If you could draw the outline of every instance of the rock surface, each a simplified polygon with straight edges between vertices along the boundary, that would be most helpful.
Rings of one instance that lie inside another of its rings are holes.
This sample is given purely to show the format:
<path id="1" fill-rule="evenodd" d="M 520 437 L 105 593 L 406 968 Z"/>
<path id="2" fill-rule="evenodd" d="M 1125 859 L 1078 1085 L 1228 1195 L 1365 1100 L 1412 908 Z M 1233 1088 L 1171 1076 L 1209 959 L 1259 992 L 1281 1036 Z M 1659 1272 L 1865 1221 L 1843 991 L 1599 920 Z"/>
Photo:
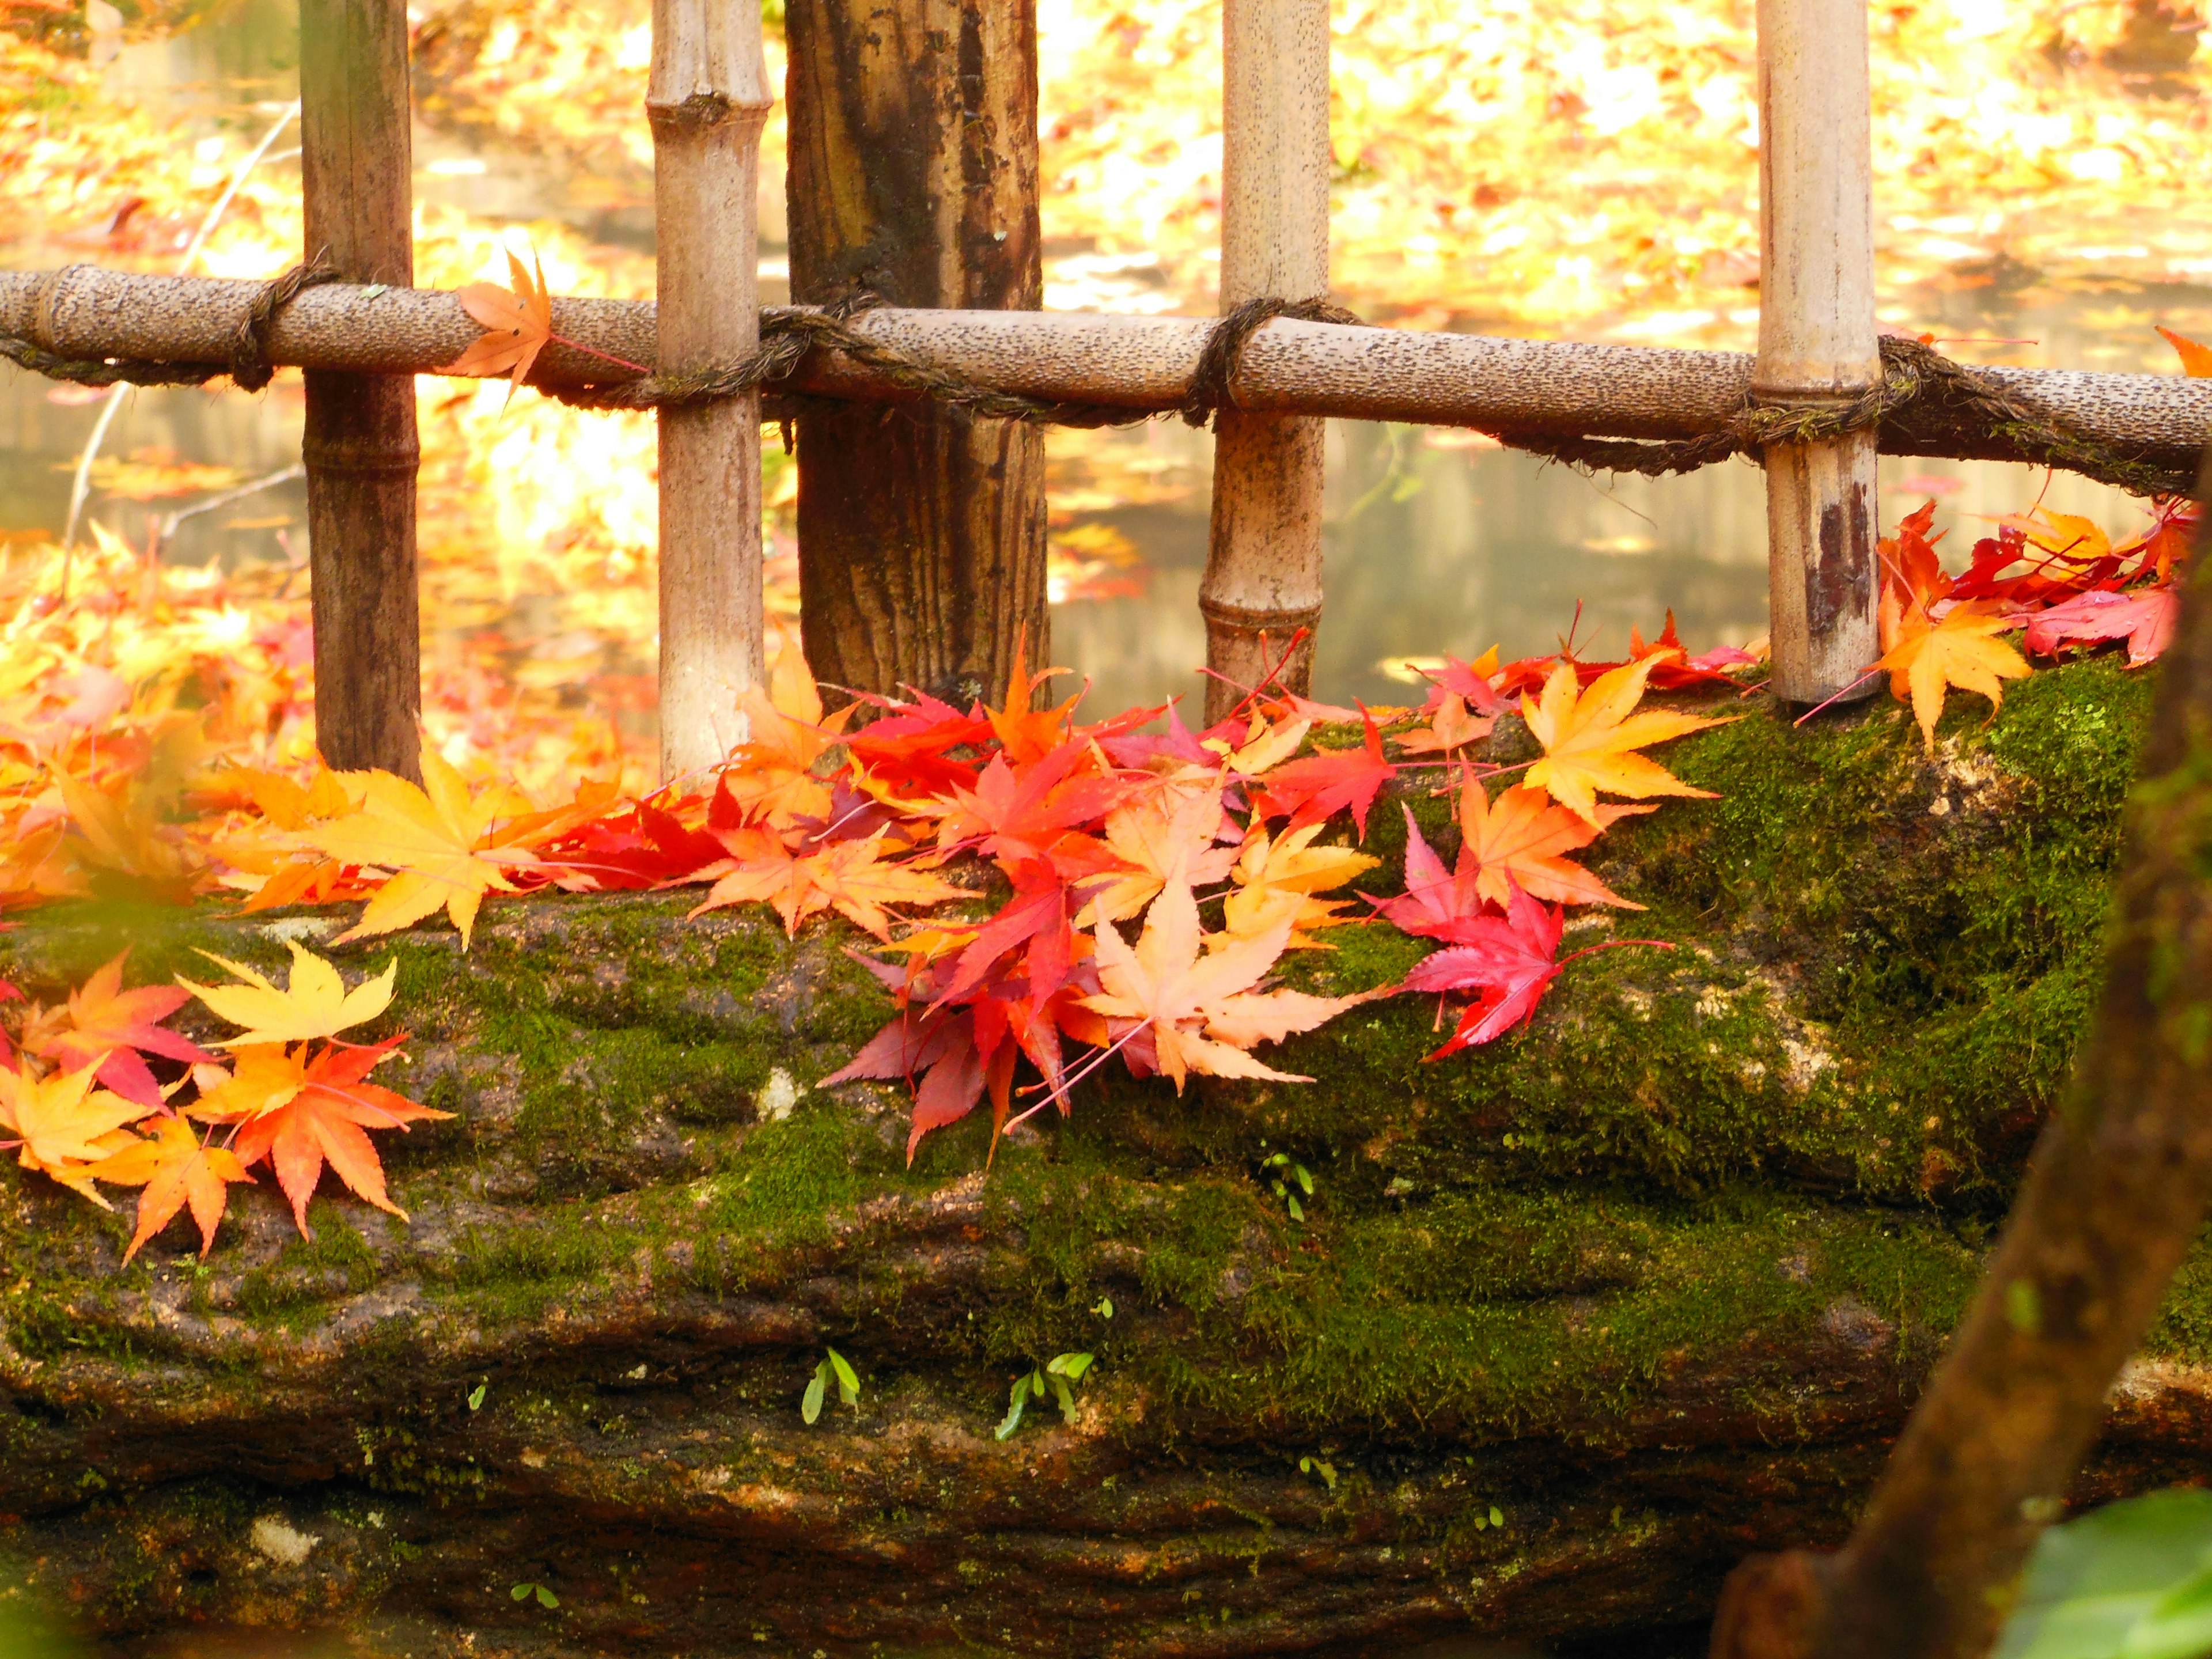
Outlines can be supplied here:
<path id="1" fill-rule="evenodd" d="M 937 1135 L 907 1169 L 902 1090 L 813 1089 L 890 1012 L 831 928 L 787 941 L 764 909 L 683 921 L 680 896 L 604 896 L 495 902 L 469 951 L 435 930 L 338 949 L 349 973 L 401 961 L 390 1029 L 414 1033 L 392 1084 L 457 1118 L 382 1139 L 406 1222 L 325 1195 L 302 1242 L 269 1182 L 236 1190 L 226 1237 L 203 1265 L 179 1226 L 125 1269 L 129 1224 L 10 1166 L 0 1180 L 0 1522 L 34 1587 L 109 1637 L 204 1625 L 347 1629 L 378 1654 L 1357 1653 L 1469 1635 L 1614 1649 L 1633 1632 L 1694 1626 L 1742 1553 L 1840 1535 L 1959 1310 L 2033 1127 L 2055 1099 L 2094 982 L 2096 933 L 2143 699 L 2141 683 L 2094 663 L 2022 684 L 1992 725 L 1955 719 L 1933 762 L 1893 708 L 1794 733 L 1767 708 L 1670 750 L 1670 765 L 1725 798 L 1676 803 L 1601 842 L 1603 874 L 1651 912 L 1581 923 L 1679 947 L 1606 952 L 1571 967 L 1531 1031 L 1433 1066 L 1430 1006 L 1373 1004 L 1282 1051 L 1310 1086 L 1089 1085 L 1076 1113 L 988 1152 L 984 1125 Z M 40 911 L 0 940 L 0 972 L 46 999 L 129 943 L 136 982 L 191 967 L 195 945 L 279 967 L 284 938 L 328 938 L 343 916 L 247 917 L 105 903 Z M 2085 1498 L 2193 1473 L 2212 1431 L 2212 1267 L 2192 1261 L 2151 1350 L 2123 1382 Z M 1389 983 L 1420 948 L 1386 930 L 1349 929 L 1291 974 L 1313 988 Z M 1065 1352 L 1096 1355 L 1066 1421 L 1048 1396 L 1001 1442 L 1010 1383 Z M 802 1423 L 799 1395 L 832 1345 L 861 1373 L 862 1400 Z M 1279 1150 L 1313 1171 L 1317 1193 L 1293 1222 L 1261 1168 Z M 1403 845 L 1386 807 L 1370 844 Z M 1449 857 L 1437 803 L 1422 821 Z"/>

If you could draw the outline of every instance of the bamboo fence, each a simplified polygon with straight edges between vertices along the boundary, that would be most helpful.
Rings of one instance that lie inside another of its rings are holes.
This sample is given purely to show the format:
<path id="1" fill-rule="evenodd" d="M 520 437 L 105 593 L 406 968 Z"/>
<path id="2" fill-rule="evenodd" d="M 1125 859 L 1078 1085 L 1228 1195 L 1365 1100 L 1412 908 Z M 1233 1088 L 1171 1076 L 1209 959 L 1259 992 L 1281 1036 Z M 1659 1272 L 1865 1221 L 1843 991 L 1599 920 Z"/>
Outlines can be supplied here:
<path id="1" fill-rule="evenodd" d="M 1691 441 L 1729 428 L 1752 404 L 1840 411 L 1883 383 L 1874 317 L 1865 0 L 1759 0 L 1764 273 L 1758 356 L 1416 332 L 1277 317 L 1252 333 L 1218 392 L 1214 524 L 1202 595 L 1212 666 L 1248 683 L 1267 634 L 1277 653 L 1320 617 L 1320 417 L 1466 427 L 1528 441 Z M 362 34 L 352 80 L 305 79 L 309 241 L 339 252 L 343 277 L 295 295 L 258 335 L 266 362 L 308 370 L 310 500 L 341 501 L 343 463 L 371 477 L 380 507 L 315 516 L 319 722 L 341 762 L 413 764 L 412 393 L 404 379 L 456 360 L 481 333 L 452 294 L 406 287 L 404 236 L 377 252 L 370 231 L 393 218 L 363 157 L 405 155 L 404 69 L 372 53 L 379 0 L 311 0 L 329 28 Z M 845 349 L 811 349 L 774 385 L 660 409 L 662 765 L 671 776 L 712 763 L 743 736 L 734 697 L 761 672 L 759 423 L 808 398 L 900 403 L 927 395 L 900 363 L 973 390 L 1140 417 L 1187 407 L 1217 325 L 1203 319 L 880 307 L 848 318 Z M 2191 474 L 2212 429 L 2212 382 L 2152 375 L 1993 368 L 1974 372 L 2002 418 L 1934 396 L 1884 409 L 1876 425 L 1765 444 L 1775 688 L 1786 699 L 1815 702 L 1858 678 L 1875 655 L 1876 453 L 2082 464 L 2081 445 L 2112 468 Z M 768 106 L 757 9 L 739 0 L 656 0 L 649 107 L 656 144 L 660 304 L 556 298 L 553 330 L 591 350 L 555 343 L 539 356 L 532 381 L 554 392 L 622 381 L 609 356 L 677 374 L 730 365 L 800 313 L 756 310 L 754 206 L 759 130 Z M 1316 300 L 1327 290 L 1328 20 L 1321 0 L 1225 0 L 1224 313 L 1249 299 Z M 0 334 L 65 360 L 229 365 L 261 283 L 133 275 L 77 265 L 56 272 L 0 271 Z M 357 389 L 322 406 L 368 424 L 355 453 L 325 434 L 316 386 Z"/>

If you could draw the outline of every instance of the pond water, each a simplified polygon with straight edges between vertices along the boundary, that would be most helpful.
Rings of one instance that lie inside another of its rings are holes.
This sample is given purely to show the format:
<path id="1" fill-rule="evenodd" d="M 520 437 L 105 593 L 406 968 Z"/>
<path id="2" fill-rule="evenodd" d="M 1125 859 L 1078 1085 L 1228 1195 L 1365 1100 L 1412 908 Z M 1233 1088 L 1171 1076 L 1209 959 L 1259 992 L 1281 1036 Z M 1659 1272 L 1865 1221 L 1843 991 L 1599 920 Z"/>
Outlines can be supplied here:
<path id="1" fill-rule="evenodd" d="M 1500 645 L 1509 656 L 1549 648 L 1571 626 L 1578 648 L 1617 655 L 1632 625 L 1654 634 L 1670 607 L 1692 648 L 1748 641 L 1765 632 L 1763 477 L 1743 461 L 1668 480 L 1592 479 L 1455 432 L 1332 422 L 1328 451 L 1327 610 L 1316 645 L 1316 694 L 1331 700 L 1407 701 L 1421 662 Z M 1161 421 L 1122 433 L 1050 434 L 1055 584 L 1052 660 L 1092 681 L 1096 711 L 1194 691 L 1205 645 L 1194 599 L 1205 554 L 1210 450 L 1206 434 Z M 2011 362 L 2172 371 L 2172 359 L 2149 325 L 2203 329 L 2212 317 L 2212 289 L 2075 280 L 2060 287 L 2003 268 L 1888 296 L 1883 315 L 1894 325 L 1960 341 L 1960 356 Z M 283 0 L 254 0 L 212 27 L 125 49 L 108 70 L 115 83 L 170 108 L 181 132 L 248 123 L 293 89 L 291 15 Z M 258 479 L 297 459 L 300 395 L 283 380 L 260 398 L 188 390 L 130 393 L 106 450 L 218 464 Z M 649 240 L 650 227 L 550 172 L 542 160 L 423 128 L 417 131 L 418 193 L 497 219 L 552 216 L 602 240 Z M 2039 500 L 2124 532 L 2143 521 L 2136 503 L 2104 487 L 1993 464 L 1884 460 L 1881 487 L 1887 522 L 1933 495 L 1953 554 L 1962 556 L 1989 520 Z M 66 512 L 70 471 L 99 411 L 100 397 L 0 368 L 0 528 L 59 528 Z M 226 508 L 179 520 L 166 547 L 170 558 L 303 557 L 304 487 L 294 480 Z M 1146 289 L 1142 259 L 1102 259 L 1077 248 L 1049 250 L 1048 292 L 1054 304 L 1173 303 Z M 148 504 L 95 498 L 93 514 L 143 542 Z M 782 248 L 763 242 L 763 288 L 779 298 Z M 156 516 L 196 505 L 186 495 L 152 504 Z"/>
<path id="2" fill-rule="evenodd" d="M 1501 645 L 1508 656 L 1549 648 L 1567 630 L 1589 653 L 1620 653 L 1632 625 L 1654 634 L 1670 607 L 1692 648 L 1747 642 L 1765 632 L 1765 523 L 1759 470 L 1742 461 L 1668 480 L 1592 479 L 1455 432 L 1332 422 L 1328 448 L 1328 606 L 1316 647 L 1316 696 L 1405 702 L 1422 662 Z M 1196 594 L 1206 546 L 1210 446 L 1205 434 L 1166 420 L 1115 434 L 1051 433 L 1055 604 L 1052 660 L 1092 681 L 1095 711 L 1195 690 L 1204 640 Z M 1885 319 L 1962 342 L 1961 356 L 2079 368 L 2173 368 L 2149 323 L 2200 328 L 2212 317 L 2212 289 L 2078 281 L 2047 286 L 2019 270 L 1986 270 L 1888 298 Z M 253 0 L 211 27 L 124 49 L 107 70 L 116 85 L 162 103 L 183 131 L 249 119 L 295 88 L 291 15 L 283 0 Z M 106 451 L 216 464 L 252 478 L 286 468 L 299 453 L 299 393 L 282 383 L 262 398 L 187 390 L 129 393 Z M 651 241 L 631 208 L 607 210 L 604 191 L 577 191 L 535 158 L 419 128 L 418 193 L 497 219 L 561 216 L 598 240 Z M 100 408 L 100 396 L 0 368 L 0 529 L 61 529 L 73 466 Z M 1992 519 L 2040 500 L 2123 532 L 2142 521 L 2137 504 L 2112 489 L 1985 462 L 1883 461 L 1885 520 L 1934 495 L 1958 556 Z M 140 541 L 148 517 L 183 512 L 165 549 L 176 557 L 303 557 L 303 485 L 294 480 L 212 514 L 190 514 L 204 495 L 142 502 L 96 497 L 92 514 Z M 1164 305 L 1139 258 L 1100 258 L 1081 249 L 1048 251 L 1048 295 L 1055 305 Z M 781 246 L 763 240 L 763 289 L 781 297 Z"/>

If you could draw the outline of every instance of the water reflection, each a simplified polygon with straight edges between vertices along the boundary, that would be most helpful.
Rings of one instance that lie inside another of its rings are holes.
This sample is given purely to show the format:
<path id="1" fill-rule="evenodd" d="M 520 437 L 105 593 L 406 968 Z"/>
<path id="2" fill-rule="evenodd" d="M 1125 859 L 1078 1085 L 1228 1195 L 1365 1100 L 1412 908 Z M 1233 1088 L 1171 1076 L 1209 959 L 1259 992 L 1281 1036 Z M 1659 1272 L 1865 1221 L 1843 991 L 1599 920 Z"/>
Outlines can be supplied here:
<path id="1" fill-rule="evenodd" d="M 1316 649 L 1316 695 L 1332 701 L 1407 702 L 1423 695 L 1417 666 L 1448 653 L 1468 658 L 1497 643 L 1509 658 L 1551 650 L 1571 628 L 1583 654 L 1620 655 L 1632 626 L 1655 635 L 1670 607 L 1692 647 L 1747 643 L 1766 632 L 1765 477 L 1751 462 L 1735 461 L 1672 479 L 1591 478 L 1457 432 L 1332 422 L 1328 442 L 1324 581 L 1327 605 Z M 1115 529 L 1136 552 L 1132 564 L 1095 572 L 1125 591 L 1059 605 L 1054 611 L 1054 660 L 1091 678 L 1099 709 L 1195 692 L 1193 665 L 1204 660 L 1204 634 L 1195 600 L 1206 550 L 1211 445 L 1178 424 L 1098 436 L 1054 435 L 1056 473 L 1073 477 L 1086 502 L 1120 472 L 1141 481 L 1146 500 L 1059 515 L 1061 538 L 1094 524 Z M 1994 520 L 2038 501 L 2123 532 L 2146 521 L 2141 508 L 2123 493 L 2075 477 L 2006 464 L 1885 458 L 1881 467 L 1884 523 L 1934 497 L 1946 550 L 1958 563 Z"/>

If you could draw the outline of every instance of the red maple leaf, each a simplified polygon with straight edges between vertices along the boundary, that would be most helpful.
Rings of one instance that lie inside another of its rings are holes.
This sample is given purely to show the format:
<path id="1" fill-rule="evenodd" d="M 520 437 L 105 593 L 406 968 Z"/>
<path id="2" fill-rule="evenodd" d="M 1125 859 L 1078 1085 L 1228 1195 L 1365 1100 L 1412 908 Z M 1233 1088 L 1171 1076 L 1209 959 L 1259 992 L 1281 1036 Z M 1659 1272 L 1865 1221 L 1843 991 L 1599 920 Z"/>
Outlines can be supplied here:
<path id="1" fill-rule="evenodd" d="M 126 992 L 120 989 L 123 969 L 130 952 L 127 948 L 70 994 L 67 1008 L 71 1027 L 46 1037 L 36 1052 L 70 1071 L 103 1058 L 96 1081 L 122 1097 L 155 1111 L 165 1109 L 162 1094 L 143 1055 L 152 1054 L 189 1064 L 209 1062 L 214 1058 L 181 1034 L 161 1028 L 161 1024 L 191 997 L 190 992 L 177 987 L 149 987 Z"/>
<path id="2" fill-rule="evenodd" d="M 1255 810 L 1265 819 L 1289 813 L 1291 829 L 1318 822 L 1349 808 L 1364 841 L 1368 812 L 1380 788 L 1395 776 L 1397 769 L 1384 758 L 1378 728 L 1364 706 L 1360 711 L 1364 727 L 1364 745 L 1359 749 L 1322 751 L 1278 767 L 1266 775 L 1264 790 L 1255 802 Z"/>
<path id="3" fill-rule="evenodd" d="M 1540 903 L 1516 884 L 1510 889 L 1506 915 L 1476 917 L 1462 922 L 1455 936 L 1460 942 L 1425 957 L 1408 974 L 1401 987 L 1404 991 L 1444 993 L 1474 991 L 1478 999 L 1465 1010 L 1451 1038 L 1425 1058 L 1437 1060 L 1463 1048 L 1487 1042 L 1530 1020 L 1546 992 L 1567 963 L 1595 951 L 1632 944 L 1673 949 L 1662 940 L 1610 940 L 1558 958 L 1564 912 Z"/>
<path id="4" fill-rule="evenodd" d="M 2130 666 L 2139 666 L 2155 659 L 2172 641 L 2179 615 L 2179 594 L 2172 587 L 2159 586 L 2124 593 L 2093 590 L 2035 613 L 2027 619 L 2026 642 L 2028 652 L 2057 657 L 2067 645 L 2085 645 L 2126 638 Z"/>
<path id="5" fill-rule="evenodd" d="M 1071 775 L 1091 757 L 1088 747 L 1066 743 L 1024 767 L 1011 765 L 1004 754 L 994 756 L 972 789 L 955 787 L 951 796 L 955 807 L 940 826 L 940 847 L 969 842 L 1011 871 L 1024 861 L 1046 857 L 1055 842 L 1079 826 L 1103 817 L 1129 786 L 1111 777 Z"/>
<path id="6" fill-rule="evenodd" d="M 951 757 L 951 750 L 987 744 L 994 737 L 993 725 L 980 706 L 966 714 L 937 699 L 916 691 L 913 703 L 899 703 L 872 696 L 864 700 L 895 712 L 870 724 L 846 738 L 847 751 L 883 787 L 904 795 L 937 796 L 975 785 L 978 766 Z"/>

